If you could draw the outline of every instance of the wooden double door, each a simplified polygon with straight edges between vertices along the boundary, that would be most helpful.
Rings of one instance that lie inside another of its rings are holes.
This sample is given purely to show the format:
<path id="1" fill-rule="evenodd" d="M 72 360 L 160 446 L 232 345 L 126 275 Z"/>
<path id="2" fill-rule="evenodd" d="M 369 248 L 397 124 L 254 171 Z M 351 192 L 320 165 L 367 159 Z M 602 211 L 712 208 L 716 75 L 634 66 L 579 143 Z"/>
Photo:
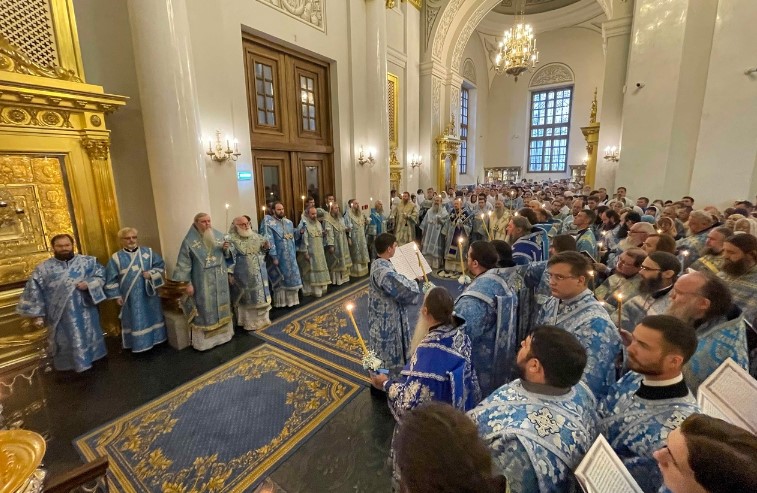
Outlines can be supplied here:
<path id="1" fill-rule="evenodd" d="M 256 37 L 244 35 L 245 62 L 254 174 L 256 195 L 259 201 L 258 218 L 262 219 L 262 205 L 269 207 L 277 200 L 283 203 L 288 217 L 298 223 L 303 207 L 303 196 L 311 196 L 321 205 L 326 194 L 334 193 L 334 175 L 329 73 L 329 68 L 326 63 Z"/>

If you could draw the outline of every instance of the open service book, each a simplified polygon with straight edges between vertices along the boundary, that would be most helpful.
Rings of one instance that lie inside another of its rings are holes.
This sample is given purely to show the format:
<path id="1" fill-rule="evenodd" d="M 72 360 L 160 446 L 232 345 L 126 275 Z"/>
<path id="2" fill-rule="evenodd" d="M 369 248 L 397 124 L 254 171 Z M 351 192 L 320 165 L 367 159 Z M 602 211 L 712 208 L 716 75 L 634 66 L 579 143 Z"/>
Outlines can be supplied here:
<path id="1" fill-rule="evenodd" d="M 721 419 L 757 434 L 757 381 L 729 357 L 699 386 L 697 401 L 704 414 Z"/>
<path id="2" fill-rule="evenodd" d="M 413 247 L 418 247 L 413 241 L 397 248 L 394 255 L 391 259 L 392 264 L 398 273 L 411 280 L 415 280 L 423 276 L 424 270 L 427 275 L 431 273 L 431 268 L 423 255 L 418 251 L 418 255 Z M 423 266 L 422 269 L 419 263 L 419 259 Z"/>
<path id="3" fill-rule="evenodd" d="M 589 493 L 644 493 L 605 438 L 600 434 L 584 458 L 575 471 L 575 475 L 584 492 Z"/>

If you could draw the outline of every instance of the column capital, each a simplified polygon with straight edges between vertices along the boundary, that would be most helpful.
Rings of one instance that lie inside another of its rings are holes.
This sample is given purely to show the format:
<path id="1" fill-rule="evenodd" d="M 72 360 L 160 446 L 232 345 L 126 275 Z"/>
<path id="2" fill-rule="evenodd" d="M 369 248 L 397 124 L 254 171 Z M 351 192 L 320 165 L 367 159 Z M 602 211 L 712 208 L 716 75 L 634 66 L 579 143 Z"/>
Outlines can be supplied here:
<path id="1" fill-rule="evenodd" d="M 602 23 L 602 31 L 603 41 L 606 43 L 609 38 L 617 36 L 630 35 L 632 24 L 632 16 L 624 17 L 610 20 Z"/>
<path id="2" fill-rule="evenodd" d="M 104 161 L 108 160 L 110 142 L 109 138 L 99 139 L 85 137 L 80 141 L 90 160 L 100 160 Z"/>

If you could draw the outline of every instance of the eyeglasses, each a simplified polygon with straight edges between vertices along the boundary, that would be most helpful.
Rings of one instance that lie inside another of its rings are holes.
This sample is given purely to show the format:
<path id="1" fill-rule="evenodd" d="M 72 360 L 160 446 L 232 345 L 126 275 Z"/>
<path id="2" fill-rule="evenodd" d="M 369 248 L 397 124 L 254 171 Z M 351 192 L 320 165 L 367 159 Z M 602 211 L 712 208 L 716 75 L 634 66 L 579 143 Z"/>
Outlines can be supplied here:
<path id="1" fill-rule="evenodd" d="M 660 268 L 654 268 L 643 265 L 641 265 L 640 268 L 640 270 L 645 271 L 662 271 L 662 269 Z"/>
<path id="2" fill-rule="evenodd" d="M 571 275 L 564 275 L 553 273 L 547 272 L 546 274 L 548 279 L 553 279 L 559 282 L 559 281 L 563 281 L 567 279 L 573 278 L 577 278 L 577 276 Z"/>

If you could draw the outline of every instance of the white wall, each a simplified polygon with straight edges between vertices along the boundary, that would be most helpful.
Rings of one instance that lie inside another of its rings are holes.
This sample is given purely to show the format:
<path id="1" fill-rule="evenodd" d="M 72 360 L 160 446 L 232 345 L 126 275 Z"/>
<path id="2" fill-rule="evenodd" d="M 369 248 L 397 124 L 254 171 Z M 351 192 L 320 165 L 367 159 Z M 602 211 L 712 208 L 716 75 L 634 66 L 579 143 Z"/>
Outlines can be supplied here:
<path id="1" fill-rule="evenodd" d="M 486 54 L 475 32 L 467 44 L 463 54 L 463 61 L 469 58 L 474 62 L 476 78 L 475 82 L 465 79 L 475 87 L 469 91 L 471 96 L 469 117 L 468 156 L 468 174 L 458 176 L 458 184 L 473 184 L 477 182 L 484 182 L 484 165 L 487 161 L 486 152 L 487 152 L 489 87 L 488 68 Z"/>
<path id="2" fill-rule="evenodd" d="M 126 106 L 106 117 L 106 124 L 111 132 L 111 159 L 117 199 L 120 212 L 121 225 L 135 227 L 139 230 L 140 242 L 159 251 L 160 244 L 143 127 L 141 103 L 136 76 L 126 0 L 110 0 L 106 3 L 99 0 L 73 0 L 84 67 L 87 82 L 103 86 L 106 92 L 130 97 Z"/>
<path id="3" fill-rule="evenodd" d="M 572 27 L 537 34 L 537 45 L 540 55 L 540 66 L 555 62 L 566 64 L 573 70 L 575 79 L 568 150 L 568 165 L 580 164 L 586 154 L 585 140 L 580 128 L 589 124 L 589 115 L 594 89 L 598 87 L 598 97 L 601 101 L 604 64 L 601 34 L 586 28 Z M 525 73 L 515 82 L 511 76 L 496 76 L 489 89 L 487 105 L 488 111 L 484 167 L 498 167 L 521 166 L 523 170 L 520 177 L 534 180 L 559 179 L 569 176 L 569 166 L 564 173 L 528 173 L 527 168 L 530 95 L 529 81 L 532 73 Z"/>

